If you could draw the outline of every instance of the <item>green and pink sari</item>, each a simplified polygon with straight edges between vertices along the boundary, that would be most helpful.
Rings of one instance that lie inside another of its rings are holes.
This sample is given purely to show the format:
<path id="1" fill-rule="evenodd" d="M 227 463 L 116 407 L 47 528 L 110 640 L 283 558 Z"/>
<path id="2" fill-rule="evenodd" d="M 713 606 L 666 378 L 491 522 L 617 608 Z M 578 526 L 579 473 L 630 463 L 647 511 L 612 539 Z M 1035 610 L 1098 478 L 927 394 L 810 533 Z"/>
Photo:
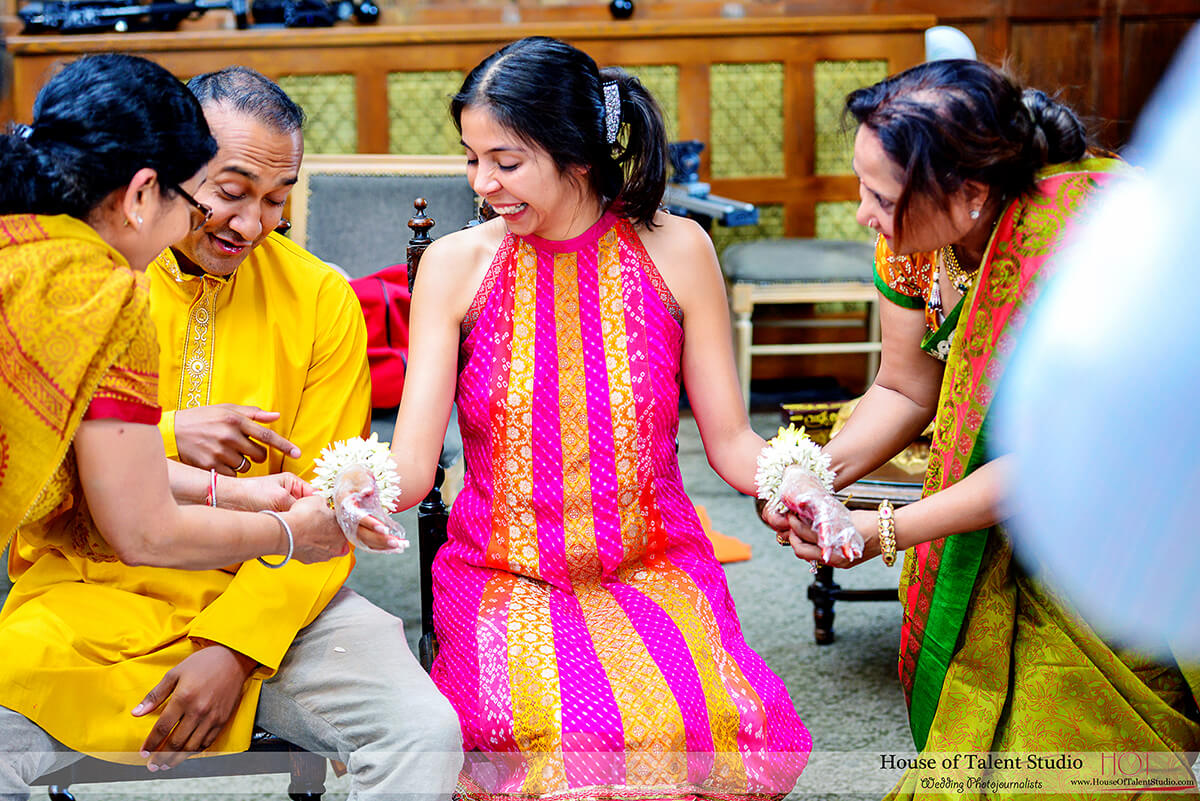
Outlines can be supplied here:
<path id="1" fill-rule="evenodd" d="M 1184 752 L 1200 750 L 1200 718 L 1196 705 L 1200 674 L 1189 666 L 1165 665 L 1144 655 L 1118 650 L 1105 642 L 1044 583 L 1034 580 L 1013 560 L 1007 536 L 1000 527 L 960 534 L 918 546 L 907 551 L 900 590 L 904 610 L 899 669 L 915 745 L 924 752 Z M 1121 164 L 1107 158 L 1053 166 L 1040 176 L 1035 190 L 1011 203 L 1001 215 L 972 290 L 964 298 L 942 386 L 924 495 L 952 486 L 987 460 L 988 415 L 1008 360 L 1036 298 L 1056 267 L 1056 256 L 1097 191 L 1116 176 Z M 893 791 L 894 797 L 928 794 L 929 787 L 959 798 L 962 794 L 939 784 L 937 771 L 910 770 Z"/>

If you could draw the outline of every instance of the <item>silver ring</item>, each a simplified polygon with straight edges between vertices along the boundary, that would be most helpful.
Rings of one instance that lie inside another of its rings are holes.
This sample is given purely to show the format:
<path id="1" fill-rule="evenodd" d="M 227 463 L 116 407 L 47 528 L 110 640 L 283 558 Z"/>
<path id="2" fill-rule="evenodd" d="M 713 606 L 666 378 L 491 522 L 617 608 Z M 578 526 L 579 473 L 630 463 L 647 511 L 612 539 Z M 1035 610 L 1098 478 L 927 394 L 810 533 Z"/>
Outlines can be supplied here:
<path id="1" fill-rule="evenodd" d="M 242 459 L 238 466 L 234 468 L 236 473 L 243 473 L 249 470 L 251 466 L 251 463 L 247 456 L 243 454 Z"/>

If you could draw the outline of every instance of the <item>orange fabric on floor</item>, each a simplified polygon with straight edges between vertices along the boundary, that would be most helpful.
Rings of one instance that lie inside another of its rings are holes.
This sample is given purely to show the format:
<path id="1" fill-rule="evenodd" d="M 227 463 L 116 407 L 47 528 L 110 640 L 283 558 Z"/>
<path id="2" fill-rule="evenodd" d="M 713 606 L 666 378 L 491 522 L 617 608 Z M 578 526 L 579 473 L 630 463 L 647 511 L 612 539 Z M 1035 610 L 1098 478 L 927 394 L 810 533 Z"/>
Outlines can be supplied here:
<path id="1" fill-rule="evenodd" d="M 738 539 L 715 531 L 704 507 L 696 504 L 695 508 L 705 534 L 712 543 L 716 557 L 720 563 L 729 563 L 749 560 L 751 556 L 751 546 Z"/>

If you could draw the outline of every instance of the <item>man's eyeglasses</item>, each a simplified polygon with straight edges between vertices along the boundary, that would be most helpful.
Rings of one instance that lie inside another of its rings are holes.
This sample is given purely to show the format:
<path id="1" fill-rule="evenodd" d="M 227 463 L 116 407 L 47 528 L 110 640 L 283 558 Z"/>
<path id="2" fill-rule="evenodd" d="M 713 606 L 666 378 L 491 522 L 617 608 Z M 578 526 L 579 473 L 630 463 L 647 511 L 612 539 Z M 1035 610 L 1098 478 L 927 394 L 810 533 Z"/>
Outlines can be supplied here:
<path id="1" fill-rule="evenodd" d="M 198 201 L 190 194 L 177 184 L 172 187 L 192 208 L 192 212 L 194 221 L 191 231 L 199 231 L 211 218 L 213 214 L 213 210 L 208 206 Z"/>

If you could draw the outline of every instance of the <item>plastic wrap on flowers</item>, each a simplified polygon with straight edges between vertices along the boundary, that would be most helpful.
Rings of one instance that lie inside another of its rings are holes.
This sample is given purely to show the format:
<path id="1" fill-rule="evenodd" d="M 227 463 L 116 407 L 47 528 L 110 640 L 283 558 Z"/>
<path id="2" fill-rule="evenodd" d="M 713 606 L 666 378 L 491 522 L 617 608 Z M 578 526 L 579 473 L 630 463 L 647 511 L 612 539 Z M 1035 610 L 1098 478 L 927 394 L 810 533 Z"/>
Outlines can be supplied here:
<path id="1" fill-rule="evenodd" d="M 373 432 L 369 439 L 353 438 L 334 443 L 326 447 L 315 461 L 315 475 L 312 483 L 317 492 L 331 504 L 340 527 L 349 541 L 357 547 L 363 547 L 378 553 L 402 553 L 409 545 L 403 527 L 390 517 L 400 495 L 399 478 L 386 443 L 381 443 Z M 385 527 L 390 544 L 388 548 L 370 548 L 358 538 L 357 530 L 369 517 Z"/>
<path id="2" fill-rule="evenodd" d="M 831 494 L 835 477 L 828 455 L 799 428 L 789 424 L 767 443 L 757 459 L 756 484 L 759 498 L 765 500 L 767 509 L 777 513 L 792 512 L 817 532 L 823 560 L 828 560 L 836 549 L 851 561 L 862 556 L 864 541 L 851 522 L 848 509 Z"/>

